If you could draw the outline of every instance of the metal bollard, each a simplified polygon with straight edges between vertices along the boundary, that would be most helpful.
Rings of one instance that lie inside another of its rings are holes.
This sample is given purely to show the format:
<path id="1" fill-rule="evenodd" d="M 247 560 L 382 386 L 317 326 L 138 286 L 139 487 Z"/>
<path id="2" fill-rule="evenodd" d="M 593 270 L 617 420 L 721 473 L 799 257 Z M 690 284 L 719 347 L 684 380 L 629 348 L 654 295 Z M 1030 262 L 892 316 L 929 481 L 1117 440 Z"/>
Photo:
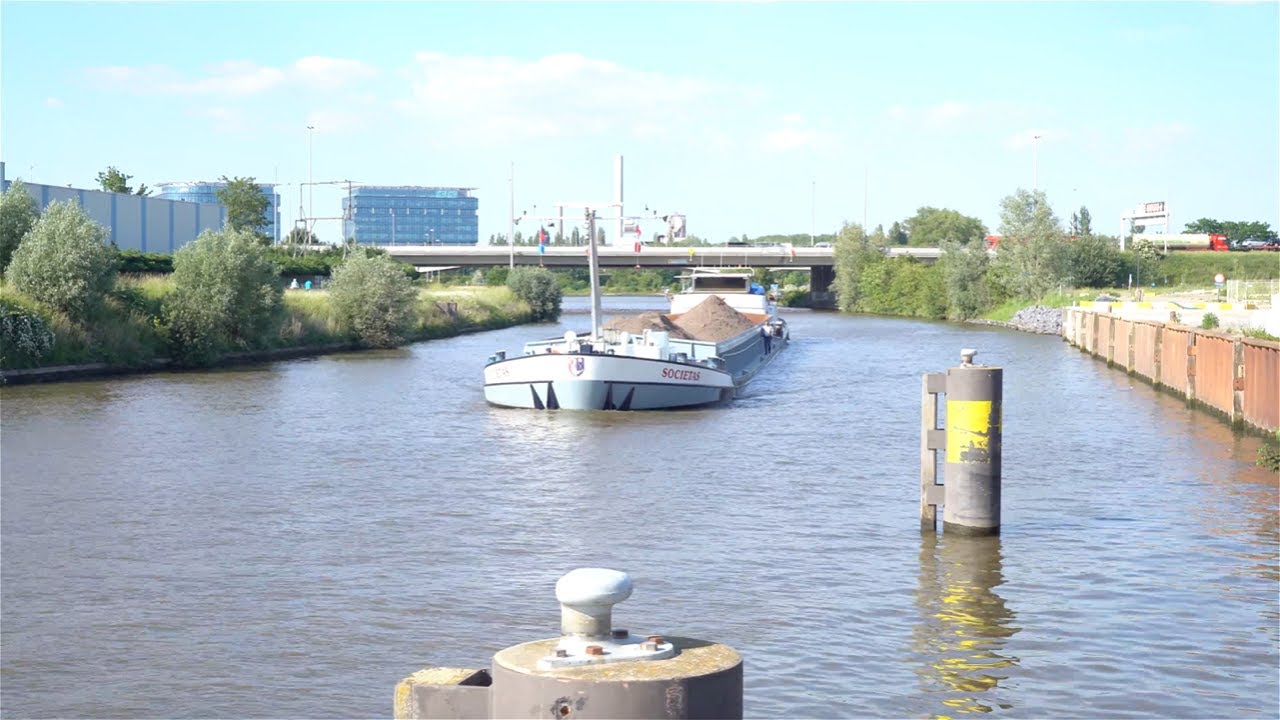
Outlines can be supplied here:
<path id="1" fill-rule="evenodd" d="M 427 669 L 405 679 L 396 687 L 394 713 L 397 719 L 465 720 L 515 717 L 568 719 L 609 718 L 741 718 L 743 714 L 743 678 L 741 657 L 729 646 L 689 638 L 637 635 L 612 627 L 612 606 L 630 596 L 633 584 L 625 572 L 585 567 L 566 574 L 556 583 L 556 595 L 561 604 L 562 637 L 525 643 L 502 650 L 493 657 L 491 674 L 479 669 Z"/>
<path id="2" fill-rule="evenodd" d="M 1001 503 L 1002 410 L 1002 369 L 972 364 L 977 350 L 963 349 L 961 353 L 962 364 L 942 374 L 925 374 L 922 392 L 921 481 L 921 530 L 936 531 L 936 507 L 939 502 L 944 506 L 943 528 L 949 532 L 972 535 L 999 534 Z M 946 393 L 946 429 L 935 428 L 937 393 Z M 937 486 L 935 451 L 945 447 L 944 485 Z"/>

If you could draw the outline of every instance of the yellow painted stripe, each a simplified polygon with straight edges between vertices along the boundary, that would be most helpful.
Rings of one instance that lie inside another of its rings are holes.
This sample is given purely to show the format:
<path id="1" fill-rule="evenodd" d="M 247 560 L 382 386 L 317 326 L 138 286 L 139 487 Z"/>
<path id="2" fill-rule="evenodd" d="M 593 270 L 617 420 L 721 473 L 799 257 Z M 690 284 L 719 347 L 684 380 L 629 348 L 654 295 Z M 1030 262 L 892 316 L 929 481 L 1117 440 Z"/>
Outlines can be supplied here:
<path id="1" fill-rule="evenodd" d="M 992 401 L 971 401 L 949 400 L 946 403 L 946 463 L 985 464 L 990 463 L 990 451 L 989 442 L 992 424 Z M 999 428 L 1000 418 L 995 418 L 996 427 Z"/>
<path id="2" fill-rule="evenodd" d="M 1079 306 L 1083 308 L 1090 308 L 1094 306 L 1094 301 L 1079 301 Z"/>
<path id="3" fill-rule="evenodd" d="M 1153 303 L 1149 301 L 1137 302 L 1137 307 L 1143 309 L 1153 309 Z"/>

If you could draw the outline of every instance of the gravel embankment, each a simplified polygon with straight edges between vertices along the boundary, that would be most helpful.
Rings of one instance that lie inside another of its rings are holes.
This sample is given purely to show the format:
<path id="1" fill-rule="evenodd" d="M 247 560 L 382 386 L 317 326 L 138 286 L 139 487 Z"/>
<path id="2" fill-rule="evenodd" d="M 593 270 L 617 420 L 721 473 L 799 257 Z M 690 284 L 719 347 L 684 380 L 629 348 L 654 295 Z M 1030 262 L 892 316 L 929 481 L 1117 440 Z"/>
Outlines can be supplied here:
<path id="1" fill-rule="evenodd" d="M 970 321 L 979 324 L 996 325 L 1031 333 L 1044 334 L 1060 334 L 1062 326 L 1062 310 L 1058 308 L 1051 308 L 1037 305 L 1021 309 L 1015 313 L 1009 322 L 1003 322 L 979 320 Z"/>

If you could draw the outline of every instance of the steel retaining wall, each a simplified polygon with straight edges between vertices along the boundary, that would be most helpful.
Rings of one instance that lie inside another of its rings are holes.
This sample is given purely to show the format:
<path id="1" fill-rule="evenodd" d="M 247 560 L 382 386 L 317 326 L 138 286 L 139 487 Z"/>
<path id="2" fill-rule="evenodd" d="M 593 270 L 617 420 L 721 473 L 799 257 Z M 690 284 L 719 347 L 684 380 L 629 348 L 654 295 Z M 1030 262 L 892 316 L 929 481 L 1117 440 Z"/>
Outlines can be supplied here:
<path id="1" fill-rule="evenodd" d="M 1148 322 L 1135 322 L 1133 335 L 1134 355 L 1134 369 L 1135 373 L 1154 383 L 1158 380 L 1158 341 L 1160 324 Z"/>
<path id="2" fill-rule="evenodd" d="M 1133 330 L 1133 322 L 1116 318 L 1113 322 L 1113 349 L 1111 361 L 1128 371 L 1132 371 L 1133 358 L 1131 352 L 1131 334 Z"/>
<path id="3" fill-rule="evenodd" d="M 1161 384 L 1190 398 L 1189 376 L 1191 371 L 1189 357 L 1194 338 L 1188 330 L 1169 326 L 1165 326 L 1161 332 L 1160 349 L 1160 368 L 1159 375 Z"/>
<path id="4" fill-rule="evenodd" d="M 1206 333 L 1196 333 L 1194 348 L 1194 385 L 1195 399 L 1230 416 L 1234 413 L 1235 349 L 1234 339 L 1228 336 Z"/>
<path id="5" fill-rule="evenodd" d="M 1062 336 L 1071 344 L 1117 367 L 1144 378 L 1156 386 L 1221 414 L 1230 420 L 1267 432 L 1280 431 L 1280 342 L 1266 341 L 1155 321 L 1131 321 L 1076 307 L 1064 309 Z"/>
<path id="6" fill-rule="evenodd" d="M 1280 344 L 1252 339 L 1243 341 L 1242 356 L 1244 368 L 1241 410 L 1245 423 L 1273 431 L 1280 427 Z"/>

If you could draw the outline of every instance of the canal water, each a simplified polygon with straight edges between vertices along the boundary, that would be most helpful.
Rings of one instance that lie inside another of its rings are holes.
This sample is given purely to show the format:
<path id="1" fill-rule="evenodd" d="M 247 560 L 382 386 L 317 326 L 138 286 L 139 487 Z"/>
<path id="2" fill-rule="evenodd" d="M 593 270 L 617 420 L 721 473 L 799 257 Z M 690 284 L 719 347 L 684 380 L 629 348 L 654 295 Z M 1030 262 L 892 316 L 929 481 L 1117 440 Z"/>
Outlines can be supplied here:
<path id="1" fill-rule="evenodd" d="M 613 615 L 632 631 L 694 636 L 728 643 L 745 656 L 746 712 L 751 717 L 930 717 L 982 713 L 1007 717 L 1276 717 L 1280 570 L 1277 477 L 1253 465 L 1259 443 L 1051 338 L 993 328 L 789 311 L 794 345 L 728 407 L 672 413 L 550 413 L 489 408 L 482 399 L 481 369 L 490 352 L 588 325 L 583 299 L 570 299 L 563 324 L 468 335 L 390 351 L 338 355 L 247 368 L 3 389 L 0 499 L 0 699 L 7 717 L 388 717 L 394 683 L 425 665 L 484 666 L 501 647 L 559 634 L 554 580 L 576 566 L 603 566 L 629 571 L 637 590 Z M 918 524 L 919 377 L 955 364 L 962 346 L 979 349 L 978 361 L 1005 367 L 1003 534 L 997 538 L 920 535 Z M 609 298 L 606 309 L 657 309 L 660 298 Z"/>

